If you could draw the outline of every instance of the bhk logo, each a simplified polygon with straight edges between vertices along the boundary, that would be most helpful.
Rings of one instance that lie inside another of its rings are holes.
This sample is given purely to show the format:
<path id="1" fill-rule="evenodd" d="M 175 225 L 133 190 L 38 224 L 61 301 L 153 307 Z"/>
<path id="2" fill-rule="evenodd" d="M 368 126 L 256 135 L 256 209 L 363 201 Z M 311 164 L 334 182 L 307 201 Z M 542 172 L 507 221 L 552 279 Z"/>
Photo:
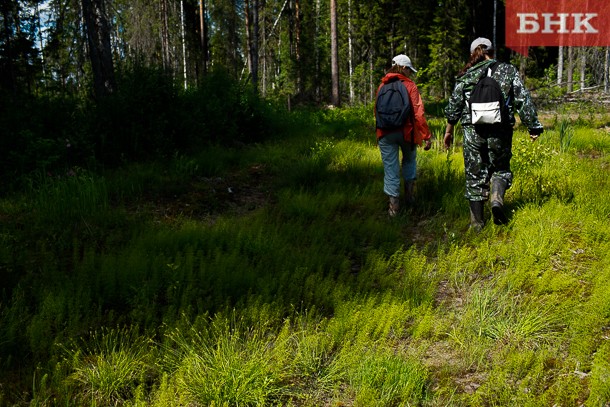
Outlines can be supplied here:
<path id="1" fill-rule="evenodd" d="M 544 13 L 540 14 L 534 13 L 518 13 L 519 25 L 518 34 L 549 33 L 564 34 L 571 33 L 575 34 L 590 33 L 598 33 L 599 31 L 592 25 L 591 20 L 599 15 L 596 13 L 575 13 L 571 14 L 565 13 Z"/>
<path id="2" fill-rule="evenodd" d="M 506 0 L 506 46 L 527 56 L 527 47 L 534 46 L 610 46 L 610 1 L 606 0 Z"/>

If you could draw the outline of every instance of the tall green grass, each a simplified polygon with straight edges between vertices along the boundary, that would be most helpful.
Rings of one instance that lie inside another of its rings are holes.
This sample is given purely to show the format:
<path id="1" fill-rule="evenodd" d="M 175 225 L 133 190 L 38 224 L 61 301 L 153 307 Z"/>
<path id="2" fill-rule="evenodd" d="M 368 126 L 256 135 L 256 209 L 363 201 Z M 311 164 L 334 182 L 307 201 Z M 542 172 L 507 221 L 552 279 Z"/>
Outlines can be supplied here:
<path id="1" fill-rule="evenodd" d="M 608 382 L 609 269 L 610 213 L 607 136 L 601 128 L 560 116 L 535 144 L 521 128 L 515 133 L 513 165 L 515 181 L 506 198 L 510 221 L 505 227 L 489 222 L 480 234 L 468 233 L 468 209 L 463 196 L 463 162 L 459 142 L 447 152 L 436 141 L 431 151 L 418 150 L 418 205 L 405 207 L 398 218 L 388 219 L 382 185 L 383 171 L 368 109 L 298 112 L 294 120 L 301 125 L 291 136 L 248 147 L 234 146 L 190 155 L 178 154 L 164 162 L 139 164 L 101 174 L 82 172 L 70 177 L 41 178 L 26 191 L 0 200 L 0 276 L 4 281 L 0 299 L 0 404 L 177 406 L 188 405 L 227 406 L 299 406 L 348 405 L 359 406 L 604 405 L 610 402 Z M 442 133 L 443 119 L 432 118 L 429 123 L 437 136 Z M 569 144 L 560 132 L 573 131 Z"/>

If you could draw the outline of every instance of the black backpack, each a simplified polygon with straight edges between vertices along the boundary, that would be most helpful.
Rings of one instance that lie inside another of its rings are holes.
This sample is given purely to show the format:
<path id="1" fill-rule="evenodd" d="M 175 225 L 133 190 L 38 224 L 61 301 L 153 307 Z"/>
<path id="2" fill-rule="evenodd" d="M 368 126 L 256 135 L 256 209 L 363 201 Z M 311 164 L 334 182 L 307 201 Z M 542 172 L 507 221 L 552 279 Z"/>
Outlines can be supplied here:
<path id="1" fill-rule="evenodd" d="M 411 111 L 411 106 L 409 96 L 405 85 L 397 78 L 382 86 L 377 94 L 375 114 L 376 114 L 376 128 L 385 130 L 396 129 L 403 127 Z"/>
<path id="2" fill-rule="evenodd" d="M 500 127 L 504 127 L 509 124 L 508 101 L 505 101 L 499 83 L 491 76 L 499 64 L 496 62 L 483 71 L 481 78 L 473 88 L 470 95 L 471 122 L 479 130 L 491 130 Z"/>

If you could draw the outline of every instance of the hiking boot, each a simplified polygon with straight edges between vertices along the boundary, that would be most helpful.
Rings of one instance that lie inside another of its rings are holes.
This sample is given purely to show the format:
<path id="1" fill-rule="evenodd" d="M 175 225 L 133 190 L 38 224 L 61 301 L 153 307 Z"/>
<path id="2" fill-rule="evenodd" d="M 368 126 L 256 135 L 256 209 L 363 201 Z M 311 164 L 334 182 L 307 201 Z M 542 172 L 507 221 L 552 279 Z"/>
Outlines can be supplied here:
<path id="1" fill-rule="evenodd" d="M 470 224 L 469 228 L 477 233 L 483 229 L 484 225 L 484 201 L 469 201 L 470 209 Z"/>
<path id="2" fill-rule="evenodd" d="M 503 204 L 504 206 L 504 197 L 506 189 L 506 181 L 500 178 L 493 178 L 491 182 L 491 209 L 493 217 L 493 220 L 496 225 L 503 225 L 508 223 L 508 219 L 504 211 Z"/>
<path id="3" fill-rule="evenodd" d="M 409 204 L 413 204 L 415 201 L 415 180 L 407 180 L 404 185 L 405 199 L 406 203 Z"/>
<path id="4" fill-rule="evenodd" d="M 388 213 L 390 217 L 395 217 L 398 213 L 400 209 L 400 202 L 398 197 L 394 197 L 390 196 L 389 199 L 389 206 Z"/>

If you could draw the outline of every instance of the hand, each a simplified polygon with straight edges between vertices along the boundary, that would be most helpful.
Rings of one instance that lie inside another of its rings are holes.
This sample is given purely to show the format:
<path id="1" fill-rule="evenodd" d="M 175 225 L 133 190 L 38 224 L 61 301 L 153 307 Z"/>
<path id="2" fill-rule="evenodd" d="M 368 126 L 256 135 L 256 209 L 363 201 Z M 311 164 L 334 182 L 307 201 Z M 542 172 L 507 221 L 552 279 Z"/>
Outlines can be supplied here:
<path id="1" fill-rule="evenodd" d="M 432 145 L 431 139 L 427 139 L 429 140 L 425 140 L 425 144 L 424 149 L 426 151 L 430 150 L 430 149 Z"/>
<path id="2" fill-rule="evenodd" d="M 452 133 L 450 133 L 446 132 L 444 138 L 444 144 L 447 149 L 450 147 L 453 141 L 453 137 Z"/>

